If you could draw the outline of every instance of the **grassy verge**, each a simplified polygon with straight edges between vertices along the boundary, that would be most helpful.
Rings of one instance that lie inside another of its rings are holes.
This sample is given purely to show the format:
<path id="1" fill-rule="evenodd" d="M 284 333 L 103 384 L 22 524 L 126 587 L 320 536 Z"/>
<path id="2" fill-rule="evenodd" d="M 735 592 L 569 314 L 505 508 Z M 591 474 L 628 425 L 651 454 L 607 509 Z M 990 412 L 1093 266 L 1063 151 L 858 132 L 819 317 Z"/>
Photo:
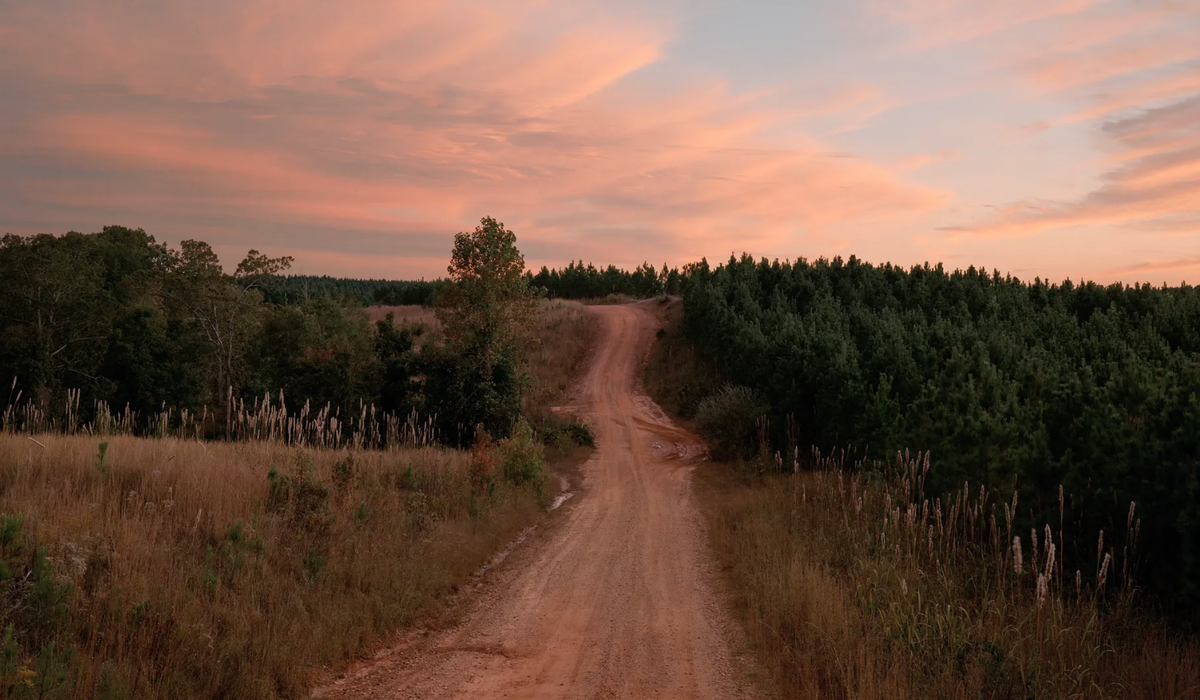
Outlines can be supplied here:
<path id="1" fill-rule="evenodd" d="M 432 605 L 541 513 L 534 490 L 502 478 L 495 458 L 440 449 L 343 452 L 302 450 L 269 443 L 220 444 L 114 437 L 103 443 L 85 436 L 0 436 L 0 549 L 5 636 L 0 697 L 294 697 L 305 691 L 312 668 L 349 660 Z"/>
<path id="2" fill-rule="evenodd" d="M 529 369 L 536 383 L 523 397 L 523 410 L 536 424 L 553 413 L 551 409 L 567 402 L 569 388 L 586 363 L 598 330 L 598 323 L 595 316 L 587 312 L 586 307 L 577 302 L 558 300 L 543 301 L 542 312 L 533 334 L 533 346 L 528 359 Z"/>
<path id="3" fill-rule="evenodd" d="M 737 612 L 764 666 L 772 671 L 785 698 L 838 698 L 974 697 L 985 698 L 1177 698 L 1200 697 L 1200 649 L 1194 639 L 1169 631 L 1138 605 L 1136 584 L 1122 576 L 1124 559 L 1136 556 L 1136 514 L 1121 541 L 1097 544 L 1112 556 L 1106 569 L 1078 577 L 1072 561 L 1064 561 L 1060 523 L 1048 523 L 1033 532 L 1013 532 L 1005 513 L 1016 511 L 1019 504 L 997 503 L 977 486 L 953 495 L 924 493 L 924 460 L 852 465 L 825 459 L 805 460 L 805 469 L 784 476 L 773 459 L 706 466 L 698 471 L 698 493 L 707 513 L 713 548 L 729 578 Z M 680 388 L 679 377 L 708 376 L 670 324 L 648 367 L 647 387 L 668 407 L 695 406 L 699 400 Z M 1098 589 L 1076 580 L 1101 581 Z"/>
<path id="4" fill-rule="evenodd" d="M 1200 651 L 1194 641 L 1169 632 L 1142 614 L 1134 603 L 1134 589 L 1123 588 L 1117 571 L 1108 571 L 1108 590 L 1075 589 L 1075 573 L 1049 551 L 1058 533 L 1039 531 L 1037 545 L 1025 536 L 1019 565 L 1015 548 L 989 545 L 1008 533 L 992 537 L 989 503 L 968 497 L 938 505 L 907 499 L 896 480 L 864 478 L 862 474 L 826 464 L 816 471 L 781 477 L 709 471 L 706 502 L 714 546 L 732 581 L 740 615 L 763 662 L 771 668 L 788 698 L 980 697 L 985 698 L 1073 697 L 1180 698 L 1200 696 Z"/>
<path id="5" fill-rule="evenodd" d="M 670 415 L 687 420 L 693 418 L 701 401 L 720 388 L 721 383 L 714 367 L 700 356 L 692 345 L 683 335 L 679 327 L 682 320 L 682 302 L 678 299 L 673 299 L 657 308 L 663 323 L 649 358 L 643 379 L 643 385 L 648 394 Z"/>

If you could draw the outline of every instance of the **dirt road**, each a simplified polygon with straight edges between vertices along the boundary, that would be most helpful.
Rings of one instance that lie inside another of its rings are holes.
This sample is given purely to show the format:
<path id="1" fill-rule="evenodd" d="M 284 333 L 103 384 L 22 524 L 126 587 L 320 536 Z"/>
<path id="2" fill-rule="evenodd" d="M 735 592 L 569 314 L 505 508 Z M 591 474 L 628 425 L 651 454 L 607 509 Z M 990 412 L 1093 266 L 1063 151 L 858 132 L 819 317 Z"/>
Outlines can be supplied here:
<path id="1" fill-rule="evenodd" d="M 690 471 L 700 452 L 695 437 L 671 425 L 652 402 L 635 392 L 635 378 L 658 323 L 644 306 L 594 307 L 602 320 L 601 344 L 579 394 L 577 410 L 589 420 L 597 439 L 597 451 L 584 468 L 583 492 L 553 517 L 561 518 L 487 574 L 488 581 L 459 625 L 384 658 L 320 693 L 327 698 L 743 698 L 745 684 L 732 663 L 727 638 L 730 627 L 712 591 L 713 575 L 707 565 L 700 520 L 691 494 Z"/>

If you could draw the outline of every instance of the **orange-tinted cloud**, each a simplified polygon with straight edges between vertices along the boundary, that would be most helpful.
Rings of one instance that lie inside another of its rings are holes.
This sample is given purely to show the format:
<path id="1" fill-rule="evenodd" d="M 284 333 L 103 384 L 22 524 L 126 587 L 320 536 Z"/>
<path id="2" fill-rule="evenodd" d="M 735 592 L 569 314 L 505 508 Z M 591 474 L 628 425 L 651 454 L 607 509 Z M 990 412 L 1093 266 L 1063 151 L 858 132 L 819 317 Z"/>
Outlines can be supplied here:
<path id="1" fill-rule="evenodd" d="M 1196 217 L 1200 212 L 1200 95 L 1108 122 L 1102 128 L 1104 134 L 1123 149 L 1119 164 L 1102 176 L 1101 186 L 1078 201 L 1060 202 L 1022 202 L 997 211 L 977 223 L 947 227 L 947 231 L 993 235 L 1029 235 L 1051 228 L 1092 224 L 1152 223 L 1160 230 L 1197 231 Z"/>
<path id="2" fill-rule="evenodd" d="M 518 231 L 531 260 L 561 261 L 582 256 L 631 265 L 644 259 L 680 261 L 712 250 L 782 246 L 797 235 L 850 223 L 886 220 L 936 208 L 948 195 L 904 180 L 899 173 L 861 158 L 833 153 L 819 142 L 794 130 L 785 141 L 763 135 L 795 114 L 714 80 L 660 90 L 622 81 L 660 57 L 671 28 L 608 6 L 558 8 L 538 1 L 309 3 L 282 7 L 268 2 L 161 3 L 149 12 L 142 3 L 60 0 L 19 8 L 14 17 L 25 39 L 0 50 L 0 59 L 23 70 L 0 74 L 31 102 L 0 145 L 24 171 L 21 177 L 0 173 L 34 217 L 40 207 L 56 204 L 61 216 L 103 216 L 90 227 L 131 211 L 130 225 L 164 222 L 176 229 L 152 231 L 170 239 L 201 234 L 228 248 L 242 237 L 260 247 L 290 251 L 303 261 L 346 267 L 346 254 L 415 266 L 392 275 L 437 274 L 431 251 L 483 214 L 495 214 Z M 861 102 L 838 95 L 833 109 Z M 808 103 L 796 109 L 820 112 L 822 106 Z M 67 8 L 75 22 L 60 22 Z"/>
<path id="3" fill-rule="evenodd" d="M 1005 76 L 1025 93 L 1035 95 L 1037 109 L 1057 101 L 1060 112 L 1019 127 L 1020 140 L 1037 138 L 1050 148 L 1068 136 L 1063 129 L 1085 130 L 1100 152 L 1077 169 L 1095 183 L 1077 197 L 1053 199 L 1032 192 L 1027 198 L 1001 203 L 976 204 L 968 209 L 974 213 L 939 228 L 956 236 L 1025 237 L 1068 228 L 1120 227 L 1131 231 L 1184 234 L 1197 232 L 1196 222 L 1200 215 L 1200 44 L 1195 41 L 1200 24 L 1200 5 L 1167 0 L 1141 3 L 1117 1 L 1059 5 L 1070 12 L 1047 16 L 975 48 L 991 55 L 992 76 Z"/>
<path id="4" fill-rule="evenodd" d="M 1122 236 L 1158 235 L 1154 256 L 1174 261 L 1192 253 L 1170 249 L 1200 221 L 1196 99 L 1200 99 L 1200 5 L 1186 0 L 911 0 L 808 4 L 791 18 L 822 29 L 776 52 L 736 46 L 760 64 L 734 70 L 735 55 L 715 54 L 688 65 L 709 43 L 692 37 L 687 5 L 675 1 L 365 0 L 354 2 L 59 0 L 0 2 L 0 230 L 92 230 L 106 223 L 141 224 L 168 241 L 201 236 L 232 255 L 249 247 L 294 254 L 306 270 L 370 274 L 435 275 L 442 270 L 452 234 L 490 213 L 514 228 L 531 263 L 581 258 L 624 264 L 751 252 L 792 257 L 840 252 L 905 263 L 936 257 L 1036 269 L 1042 274 L 1109 273 L 1119 261 L 1139 257 L 1116 252 L 1081 271 L 1065 250 L 1088 231 L 1119 247 Z M 1015 259 L 1017 249 L 1036 251 L 1040 241 L 1056 241 L 1036 263 Z M 835 5 L 855 22 L 821 14 Z"/>
<path id="5" fill-rule="evenodd" d="M 1122 267 L 1111 270 L 1111 274 L 1123 277 L 1143 275 L 1148 273 L 1167 272 L 1186 270 L 1200 269 L 1200 256 L 1170 260 L 1155 260 Z"/>

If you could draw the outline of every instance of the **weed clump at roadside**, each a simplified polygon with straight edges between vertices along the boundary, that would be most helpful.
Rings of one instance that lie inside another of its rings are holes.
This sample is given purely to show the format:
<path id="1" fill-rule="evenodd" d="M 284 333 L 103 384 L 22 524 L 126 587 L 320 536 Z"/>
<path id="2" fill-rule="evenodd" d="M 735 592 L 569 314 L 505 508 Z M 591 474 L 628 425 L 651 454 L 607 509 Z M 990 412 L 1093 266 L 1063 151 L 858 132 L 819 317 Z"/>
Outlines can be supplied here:
<path id="1" fill-rule="evenodd" d="M 712 445 L 713 456 L 720 459 L 744 458 L 751 456 L 759 443 L 759 421 L 766 411 L 766 406 L 751 389 L 742 386 L 726 385 L 701 401 L 695 415 L 696 430 Z"/>
<path id="2" fill-rule="evenodd" d="M 551 415 L 544 419 L 538 432 L 544 445 L 561 449 L 568 449 L 572 447 L 580 447 L 595 448 L 595 438 L 590 428 L 584 423 L 572 418 L 565 418 L 555 415 Z"/>

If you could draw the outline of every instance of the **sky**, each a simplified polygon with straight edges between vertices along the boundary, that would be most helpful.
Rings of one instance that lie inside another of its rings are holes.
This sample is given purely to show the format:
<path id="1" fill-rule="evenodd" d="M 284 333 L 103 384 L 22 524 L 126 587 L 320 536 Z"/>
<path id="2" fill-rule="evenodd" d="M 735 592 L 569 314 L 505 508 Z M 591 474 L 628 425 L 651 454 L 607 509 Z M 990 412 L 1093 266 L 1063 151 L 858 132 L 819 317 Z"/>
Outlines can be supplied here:
<path id="1" fill-rule="evenodd" d="M 1195 0 L 638 0 L 308 0 L 0 0 L 0 233 L 95 231 L 110 223 L 142 228 L 171 245 L 189 237 L 209 241 L 230 267 L 250 248 L 295 258 L 293 272 L 402 279 L 444 275 L 454 234 L 492 215 L 514 231 L 531 268 L 580 260 L 625 266 L 725 259 L 732 253 L 784 259 L 856 256 L 873 263 L 971 265 L 1027 278 L 1200 284 L 1200 3 Z"/>

